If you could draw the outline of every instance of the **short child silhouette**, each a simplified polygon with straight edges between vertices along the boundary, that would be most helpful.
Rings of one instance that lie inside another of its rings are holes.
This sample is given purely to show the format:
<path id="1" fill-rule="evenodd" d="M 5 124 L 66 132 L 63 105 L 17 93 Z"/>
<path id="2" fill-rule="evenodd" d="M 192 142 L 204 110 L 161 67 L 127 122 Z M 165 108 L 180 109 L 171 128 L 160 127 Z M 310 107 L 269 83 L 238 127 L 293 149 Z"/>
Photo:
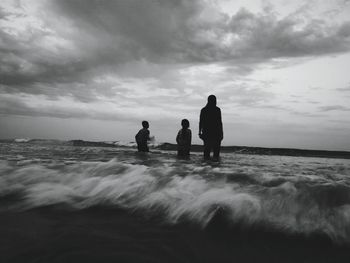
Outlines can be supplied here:
<path id="1" fill-rule="evenodd" d="M 142 121 L 142 124 L 143 128 L 136 134 L 135 138 L 137 143 L 137 147 L 139 152 L 149 152 L 149 149 L 147 143 L 150 139 L 150 131 L 148 130 L 149 126 L 149 123 L 146 121 Z"/>
<path id="2" fill-rule="evenodd" d="M 191 131 L 189 128 L 190 125 L 188 120 L 186 119 L 184 119 L 181 121 L 182 129 L 180 129 L 177 135 L 176 140 L 178 146 L 178 150 L 177 155 L 180 157 L 187 157 L 190 155 L 191 139 L 192 138 Z"/>

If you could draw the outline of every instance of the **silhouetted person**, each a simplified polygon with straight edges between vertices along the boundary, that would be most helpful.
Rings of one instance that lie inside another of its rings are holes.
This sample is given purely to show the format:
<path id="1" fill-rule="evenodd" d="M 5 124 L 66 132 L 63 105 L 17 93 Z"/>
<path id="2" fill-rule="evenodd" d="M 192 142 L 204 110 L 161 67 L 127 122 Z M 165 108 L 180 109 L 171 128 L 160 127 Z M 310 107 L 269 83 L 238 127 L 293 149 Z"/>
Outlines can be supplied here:
<path id="1" fill-rule="evenodd" d="M 204 158 L 209 160 L 210 156 L 210 152 L 213 151 L 214 158 L 217 159 L 219 158 L 221 142 L 223 138 L 223 130 L 221 112 L 220 108 L 216 106 L 216 97 L 213 95 L 209 95 L 207 105 L 202 109 L 200 114 L 199 131 L 199 136 L 204 142 Z"/>
<path id="2" fill-rule="evenodd" d="M 150 131 L 148 130 L 149 126 L 149 123 L 146 121 L 142 121 L 142 124 L 143 128 L 136 134 L 135 138 L 137 143 L 138 151 L 141 152 L 149 152 L 149 149 L 147 143 L 150 139 Z"/>
<path id="3" fill-rule="evenodd" d="M 181 122 L 182 127 L 179 131 L 176 138 L 177 146 L 178 147 L 177 154 L 180 157 L 189 157 L 190 153 L 191 142 L 192 136 L 191 131 L 189 128 L 190 125 L 188 120 L 187 119 L 183 119 Z"/>

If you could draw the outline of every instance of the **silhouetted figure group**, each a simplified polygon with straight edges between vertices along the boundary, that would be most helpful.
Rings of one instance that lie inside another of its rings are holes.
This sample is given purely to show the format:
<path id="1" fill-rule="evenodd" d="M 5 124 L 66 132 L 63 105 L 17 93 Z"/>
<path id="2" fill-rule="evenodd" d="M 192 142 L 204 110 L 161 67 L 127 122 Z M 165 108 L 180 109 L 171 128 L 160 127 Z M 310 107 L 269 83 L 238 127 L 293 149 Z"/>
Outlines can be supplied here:
<path id="1" fill-rule="evenodd" d="M 200 115 L 199 126 L 199 137 L 203 140 L 204 144 L 204 159 L 210 159 L 210 154 L 213 150 L 213 156 L 214 160 L 219 160 L 221 142 L 223 139 L 223 128 L 222 121 L 221 112 L 220 108 L 216 106 L 216 98 L 213 94 L 208 97 L 208 101 L 205 107 L 201 109 Z M 176 137 L 177 147 L 177 155 L 184 158 L 189 157 L 190 153 L 192 134 L 189 128 L 190 124 L 187 119 L 184 119 L 180 122 L 182 127 L 179 131 Z M 149 152 L 147 142 L 151 140 L 149 128 L 149 123 L 146 121 L 142 121 L 142 129 L 136 134 L 135 138 L 137 143 L 137 147 L 139 152 Z"/>

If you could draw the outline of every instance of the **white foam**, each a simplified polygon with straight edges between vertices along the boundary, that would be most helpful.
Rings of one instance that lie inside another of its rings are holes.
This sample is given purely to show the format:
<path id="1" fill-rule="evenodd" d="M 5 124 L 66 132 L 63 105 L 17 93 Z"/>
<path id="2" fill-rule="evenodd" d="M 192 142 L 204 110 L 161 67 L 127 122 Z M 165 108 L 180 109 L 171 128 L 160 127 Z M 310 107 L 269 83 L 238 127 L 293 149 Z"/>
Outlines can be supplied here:
<path id="1" fill-rule="evenodd" d="M 155 166 L 150 166 L 127 163 L 114 159 L 107 162 L 79 162 L 68 165 L 56 165 L 32 164 L 17 166 L 4 161 L 0 161 L 0 196 L 5 196 L 11 193 L 20 193 L 24 200 L 20 200 L 22 209 L 28 209 L 48 205 L 64 203 L 78 209 L 99 205 L 110 205 L 127 209 L 136 210 L 155 215 L 162 215 L 170 223 L 176 223 L 182 220 L 189 220 L 205 226 L 211 221 L 219 208 L 224 210 L 229 222 L 233 223 L 239 221 L 247 225 L 258 224 L 269 224 L 284 230 L 308 233 L 316 231 L 326 233 L 335 240 L 350 240 L 350 204 L 345 203 L 339 206 L 325 204 L 321 207 L 318 196 L 327 198 L 327 189 L 339 186 L 339 182 L 327 181 L 328 187 L 324 189 L 325 178 L 320 179 L 318 187 L 316 176 L 283 176 L 270 174 L 259 179 L 259 174 L 250 166 L 245 170 L 244 165 L 240 167 L 240 180 L 245 176 L 249 179 L 254 178 L 255 184 L 243 184 L 239 181 L 235 182 L 235 169 L 229 175 L 227 167 L 219 167 L 213 168 L 208 165 L 200 164 L 179 165 L 175 162 L 170 162 Z M 284 182 L 275 186 L 266 186 L 268 181 L 276 178 L 284 178 Z M 342 186 L 342 191 L 346 194 L 346 186 Z M 313 188 L 317 190 L 315 195 L 312 195 Z"/>
<path id="2" fill-rule="evenodd" d="M 26 138 L 17 138 L 13 140 L 15 141 L 13 142 L 22 143 L 28 142 L 32 139 Z"/>

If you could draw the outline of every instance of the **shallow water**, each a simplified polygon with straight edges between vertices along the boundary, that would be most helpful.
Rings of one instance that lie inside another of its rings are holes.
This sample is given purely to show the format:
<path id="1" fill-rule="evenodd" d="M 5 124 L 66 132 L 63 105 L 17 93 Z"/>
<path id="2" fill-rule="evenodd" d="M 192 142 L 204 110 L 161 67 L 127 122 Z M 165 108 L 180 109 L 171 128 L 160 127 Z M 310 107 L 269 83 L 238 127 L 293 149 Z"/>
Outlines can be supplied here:
<path id="1" fill-rule="evenodd" d="M 252 155 L 228 153 L 223 154 L 220 162 L 204 162 L 200 154 L 193 154 L 190 160 L 178 160 L 172 151 L 156 151 L 149 154 L 139 154 L 132 148 L 76 147 L 60 144 L 0 143 L 0 211 L 2 219 L 1 242 L 13 244 L 10 248 L 5 246 L 2 255 L 7 262 L 39 262 L 68 262 L 81 259 L 97 262 L 93 255 L 108 262 L 119 259 L 125 262 L 212 262 L 218 260 L 230 262 L 236 255 L 242 263 L 254 260 L 252 253 L 258 253 L 267 261 L 295 262 L 304 257 L 313 262 L 331 262 L 319 252 L 317 256 L 313 251 L 321 247 L 324 253 L 339 262 L 349 257 L 348 248 L 350 244 L 350 160 L 335 159 Z M 290 253 L 290 246 L 295 246 L 291 261 L 282 258 L 284 253 Z M 90 249 L 97 239 L 100 243 L 95 253 Z M 64 245 L 67 239 L 75 241 Z M 277 246 L 280 253 L 272 252 Z M 17 242 L 16 238 L 22 240 L 23 244 Z M 38 248 L 33 243 L 38 242 Z M 46 251 L 43 255 L 40 250 Z"/>

